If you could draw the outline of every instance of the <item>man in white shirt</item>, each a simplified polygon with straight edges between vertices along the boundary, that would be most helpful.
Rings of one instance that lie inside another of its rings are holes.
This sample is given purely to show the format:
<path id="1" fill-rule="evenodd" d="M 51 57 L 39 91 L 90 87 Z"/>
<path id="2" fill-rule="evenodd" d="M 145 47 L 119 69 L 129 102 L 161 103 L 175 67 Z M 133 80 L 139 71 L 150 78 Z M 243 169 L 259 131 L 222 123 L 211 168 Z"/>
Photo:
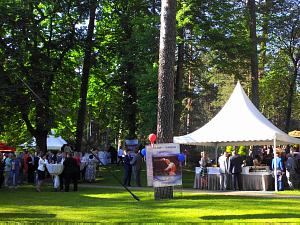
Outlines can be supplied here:
<path id="1" fill-rule="evenodd" d="M 228 189 L 229 173 L 229 164 L 230 162 L 229 157 L 229 153 L 225 151 L 223 155 L 220 156 L 218 161 L 219 165 L 220 177 L 220 190 L 226 191 L 224 190 Z"/>

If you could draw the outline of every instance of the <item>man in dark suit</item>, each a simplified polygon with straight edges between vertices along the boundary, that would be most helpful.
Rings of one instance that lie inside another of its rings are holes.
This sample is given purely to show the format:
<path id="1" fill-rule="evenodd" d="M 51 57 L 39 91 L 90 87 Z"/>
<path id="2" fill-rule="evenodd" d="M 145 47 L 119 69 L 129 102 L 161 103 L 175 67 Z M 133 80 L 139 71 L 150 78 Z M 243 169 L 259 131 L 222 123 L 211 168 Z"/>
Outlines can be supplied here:
<path id="1" fill-rule="evenodd" d="M 130 162 L 132 159 L 130 152 L 130 149 L 125 150 L 126 153 L 124 159 L 124 174 L 123 185 L 126 186 L 131 186 L 130 184 L 131 180 L 132 168 L 132 164 L 131 166 Z"/>
<path id="2" fill-rule="evenodd" d="M 130 163 L 132 165 L 132 169 L 133 171 L 134 177 L 136 184 L 137 187 L 141 187 L 141 182 L 140 175 L 142 167 L 142 156 L 139 150 L 140 149 L 136 149 L 135 151 L 136 155 L 133 158 Z"/>
<path id="3" fill-rule="evenodd" d="M 63 163 L 64 167 L 64 172 L 63 170 L 65 182 L 65 191 L 68 192 L 71 181 L 72 181 L 74 186 L 73 190 L 76 191 L 78 190 L 77 186 L 78 180 L 78 175 L 79 167 L 76 162 L 72 155 L 73 154 L 69 152 L 68 154 L 67 152 L 67 157 L 64 161 Z"/>
<path id="4" fill-rule="evenodd" d="M 233 153 L 233 155 L 230 159 L 230 167 L 229 171 L 232 175 L 233 184 L 232 186 L 233 190 L 242 190 L 242 179 L 241 175 L 242 169 L 243 160 L 241 156 L 235 150 L 231 153 Z"/>

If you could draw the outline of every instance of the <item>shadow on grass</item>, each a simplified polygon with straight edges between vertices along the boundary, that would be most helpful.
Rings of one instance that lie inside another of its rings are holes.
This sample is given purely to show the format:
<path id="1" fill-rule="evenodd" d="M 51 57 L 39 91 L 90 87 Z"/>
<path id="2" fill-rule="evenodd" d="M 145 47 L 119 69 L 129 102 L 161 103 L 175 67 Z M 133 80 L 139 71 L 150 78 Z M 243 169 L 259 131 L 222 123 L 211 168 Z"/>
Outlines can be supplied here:
<path id="1" fill-rule="evenodd" d="M 28 213 L 11 213 L 8 212 L 4 213 L 0 213 L 0 219 L 5 218 L 3 219 L 8 219 L 25 218 L 53 218 L 57 216 L 54 214 L 46 214 L 38 213 L 40 214 Z"/>
<path id="2" fill-rule="evenodd" d="M 258 219 L 279 219 L 296 218 L 300 218 L 300 214 L 284 213 L 280 213 L 282 214 L 253 214 L 235 215 L 222 215 L 210 216 L 206 216 L 200 217 L 201 219 L 206 220 L 239 220 Z"/>

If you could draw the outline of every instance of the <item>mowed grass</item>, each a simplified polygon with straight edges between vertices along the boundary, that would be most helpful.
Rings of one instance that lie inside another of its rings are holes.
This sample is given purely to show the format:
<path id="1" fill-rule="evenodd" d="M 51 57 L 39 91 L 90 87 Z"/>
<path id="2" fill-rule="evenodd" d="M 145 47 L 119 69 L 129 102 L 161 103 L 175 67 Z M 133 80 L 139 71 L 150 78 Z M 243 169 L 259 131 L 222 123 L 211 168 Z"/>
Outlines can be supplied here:
<path id="1" fill-rule="evenodd" d="M 16 223 L 27 224 L 46 224 L 44 223 L 60 224 L 64 222 L 69 224 L 92 223 L 187 223 L 193 222 L 209 224 L 210 223 L 255 223 L 259 224 L 264 223 L 291 223 L 300 224 L 300 199 L 286 198 L 277 198 L 249 197 L 218 195 L 203 193 L 181 192 L 180 189 L 175 189 L 174 195 L 174 199 L 170 200 L 154 201 L 154 194 L 152 189 L 138 190 L 132 190 L 139 197 L 141 201 L 134 200 L 130 194 L 125 190 L 121 188 L 117 181 L 113 178 L 112 173 L 120 180 L 122 180 L 123 172 L 123 166 L 110 165 L 105 167 L 100 168 L 100 176 L 97 180 L 97 185 L 115 186 L 117 188 L 101 188 L 91 185 L 91 187 L 79 187 L 79 192 L 71 192 L 67 193 L 59 192 L 53 192 L 51 185 L 43 186 L 43 192 L 37 193 L 33 186 L 25 185 L 16 190 L 12 189 L 0 189 L 0 223 L 11 224 Z M 194 177 L 194 170 L 185 168 L 183 172 L 183 188 L 192 188 Z M 146 187 L 146 171 L 142 170 L 142 184 Z M 300 191 L 286 192 L 289 195 L 299 195 Z"/>
<path id="2" fill-rule="evenodd" d="M 172 200 L 154 201 L 153 191 L 133 191 L 142 201 L 135 201 L 127 191 L 120 189 L 86 188 L 80 188 L 79 192 L 54 192 L 50 186 L 44 188 L 42 193 L 37 193 L 32 186 L 25 186 L 16 190 L 0 189 L 0 221 L 28 223 L 50 223 L 63 222 L 80 223 L 84 222 L 117 223 L 125 222 L 132 223 L 162 223 L 203 222 L 207 223 L 226 222 L 234 223 L 236 222 L 265 223 L 287 222 L 300 223 L 300 203 L 299 199 L 229 196 L 211 195 L 202 193 L 191 193 L 176 191 Z"/>
<path id="3" fill-rule="evenodd" d="M 100 169 L 99 175 L 100 175 L 97 179 L 97 184 L 102 185 L 112 186 L 119 185 L 118 181 L 114 178 L 116 177 L 121 183 L 123 179 L 124 171 L 122 164 L 118 166 L 113 164 L 114 165 L 101 166 Z M 185 166 L 187 167 L 184 167 L 182 172 L 183 176 L 182 186 L 185 188 L 193 188 L 195 175 L 194 168 L 192 168 Z M 146 165 L 144 163 L 141 173 L 141 181 L 143 187 L 147 186 L 147 184 Z M 132 180 L 131 184 L 135 186 L 135 183 L 132 175 Z"/>

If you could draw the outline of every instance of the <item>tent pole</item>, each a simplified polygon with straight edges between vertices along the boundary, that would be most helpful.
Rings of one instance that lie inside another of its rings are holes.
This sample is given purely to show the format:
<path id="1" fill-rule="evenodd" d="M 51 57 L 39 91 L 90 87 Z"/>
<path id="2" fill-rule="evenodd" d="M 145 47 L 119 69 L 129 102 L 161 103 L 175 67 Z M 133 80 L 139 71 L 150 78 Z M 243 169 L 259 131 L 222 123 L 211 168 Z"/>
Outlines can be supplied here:
<path id="1" fill-rule="evenodd" d="M 277 193 L 278 189 L 278 183 L 277 170 L 277 166 L 276 151 L 276 134 L 274 138 L 273 148 L 273 152 L 274 162 L 273 167 L 274 165 L 274 170 L 275 186 L 275 190 Z"/>
<path id="2" fill-rule="evenodd" d="M 215 162 L 216 166 L 218 162 L 218 151 L 217 153 L 218 149 L 218 145 L 216 143 L 215 150 Z"/>

